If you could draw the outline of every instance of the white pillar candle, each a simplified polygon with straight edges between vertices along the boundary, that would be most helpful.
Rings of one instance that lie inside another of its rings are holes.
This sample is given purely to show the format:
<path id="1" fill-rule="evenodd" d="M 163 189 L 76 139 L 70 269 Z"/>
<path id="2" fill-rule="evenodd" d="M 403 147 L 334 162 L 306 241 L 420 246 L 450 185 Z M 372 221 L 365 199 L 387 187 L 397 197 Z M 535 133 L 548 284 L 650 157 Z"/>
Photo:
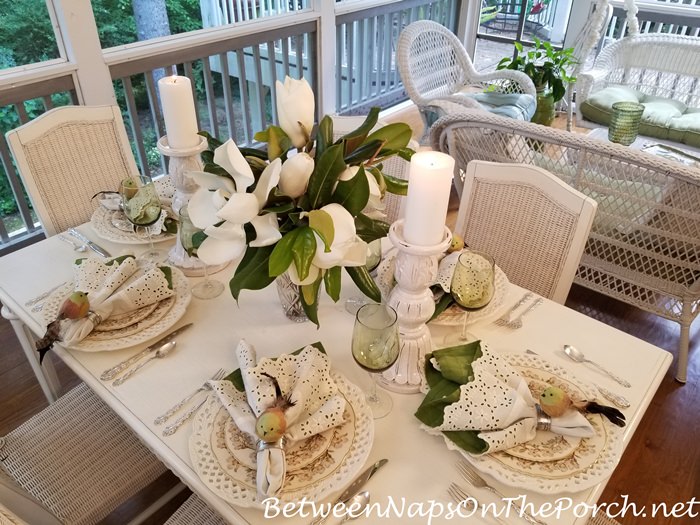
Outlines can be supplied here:
<path id="1" fill-rule="evenodd" d="M 453 158 L 446 154 L 432 151 L 422 151 L 414 154 L 411 159 L 408 190 L 405 207 L 403 234 L 405 240 L 413 245 L 428 246 L 440 243 L 443 238 L 455 162 Z"/>
<path id="2" fill-rule="evenodd" d="M 169 148 L 177 149 L 185 149 L 197 146 L 201 138 L 197 135 L 198 129 L 193 96 L 190 79 L 183 76 L 174 75 L 161 78 L 158 82 L 161 103 Z"/>

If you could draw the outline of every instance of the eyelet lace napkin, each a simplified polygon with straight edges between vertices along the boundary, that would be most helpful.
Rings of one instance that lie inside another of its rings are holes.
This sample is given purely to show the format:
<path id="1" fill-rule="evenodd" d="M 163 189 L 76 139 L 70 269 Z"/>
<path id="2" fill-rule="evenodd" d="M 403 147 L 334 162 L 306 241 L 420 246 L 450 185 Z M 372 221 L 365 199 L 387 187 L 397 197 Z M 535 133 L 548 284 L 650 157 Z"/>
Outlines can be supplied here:
<path id="1" fill-rule="evenodd" d="M 258 440 L 255 430 L 256 418 L 277 399 L 274 384 L 264 373 L 276 378 L 283 395 L 288 395 L 294 406 L 288 408 L 285 413 L 288 428 L 283 439 L 288 443 L 303 440 L 334 427 L 342 423 L 346 402 L 330 375 L 330 362 L 325 354 L 313 346 L 308 346 L 295 354 L 283 354 L 275 359 L 263 358 L 258 364 L 254 348 L 242 339 L 236 349 L 245 391 L 240 393 L 230 381 L 209 381 L 209 384 L 240 430 L 250 435 L 254 440 Z M 276 495 L 283 488 L 286 471 L 286 464 L 284 448 L 258 446 L 256 483 L 259 500 Z"/>
<path id="2" fill-rule="evenodd" d="M 150 269 L 127 285 L 123 286 L 140 268 L 132 255 L 104 262 L 95 258 L 82 259 L 74 265 L 74 274 L 75 290 L 87 292 L 91 311 L 98 315 L 90 315 L 86 318 L 76 320 L 67 325 L 62 336 L 63 343 L 70 344 L 79 342 L 92 332 L 96 324 L 114 315 L 128 313 L 170 297 L 174 294 L 163 270 L 157 267 Z"/>
<path id="3" fill-rule="evenodd" d="M 483 342 L 477 341 L 466 345 L 438 350 L 429 355 L 426 361 L 426 375 L 430 390 L 416 413 L 430 433 L 443 432 L 462 448 L 474 454 L 480 454 L 507 449 L 534 439 L 537 428 L 537 408 L 526 381 L 512 366 L 499 356 L 490 352 Z M 560 417 L 552 418 L 550 431 L 558 434 L 580 437 L 591 437 L 595 432 L 586 418 L 575 409 Z"/>

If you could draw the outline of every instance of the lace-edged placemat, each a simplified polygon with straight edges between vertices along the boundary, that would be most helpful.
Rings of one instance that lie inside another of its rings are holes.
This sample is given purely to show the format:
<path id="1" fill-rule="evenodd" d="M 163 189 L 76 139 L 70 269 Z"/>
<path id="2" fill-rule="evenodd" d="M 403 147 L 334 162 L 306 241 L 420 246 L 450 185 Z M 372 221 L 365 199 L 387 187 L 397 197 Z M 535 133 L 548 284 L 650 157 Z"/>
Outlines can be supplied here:
<path id="1" fill-rule="evenodd" d="M 69 347 L 73 349 L 89 352 L 107 351 L 123 349 L 142 343 L 163 334 L 183 316 L 191 299 L 190 286 L 188 280 L 179 269 L 171 266 L 174 296 L 159 302 L 156 307 L 150 314 L 139 320 L 126 326 L 105 332 L 94 331 L 81 341 Z M 67 296 L 74 291 L 74 282 L 70 281 L 52 292 L 47 298 L 42 309 L 42 313 L 47 323 L 55 318 L 61 305 Z M 147 266 L 153 264 L 142 260 L 138 260 L 139 265 Z"/>
<path id="2" fill-rule="evenodd" d="M 623 430 L 598 414 L 584 414 L 596 432 L 593 437 L 566 441 L 550 432 L 538 431 L 537 439 L 508 451 L 502 451 L 477 457 L 469 454 L 455 445 L 450 439 L 444 438 L 448 448 L 459 451 L 476 469 L 507 485 L 520 488 L 525 487 L 538 493 L 549 494 L 561 492 L 577 492 L 592 487 L 610 476 L 617 465 L 622 453 L 622 440 Z M 562 367 L 552 364 L 538 356 L 526 354 L 511 354 L 504 356 L 526 379 L 534 397 L 538 398 L 540 393 L 548 384 L 558 386 L 579 399 L 595 399 L 596 395 L 594 387 L 578 379 Z"/>
<path id="3" fill-rule="evenodd" d="M 347 484 L 360 471 L 369 455 L 373 440 L 374 422 L 363 392 L 338 372 L 332 371 L 331 375 L 347 402 L 342 424 L 290 447 L 289 469 L 285 478 L 285 485 L 278 497 L 284 502 L 294 502 L 303 499 L 318 501 Z M 252 445 L 244 434 L 228 427 L 231 419 L 216 397 L 211 395 L 195 416 L 189 444 L 190 454 L 195 470 L 206 485 L 218 495 L 230 503 L 241 506 L 262 508 L 261 503 L 256 500 L 256 473 L 246 450 Z"/>

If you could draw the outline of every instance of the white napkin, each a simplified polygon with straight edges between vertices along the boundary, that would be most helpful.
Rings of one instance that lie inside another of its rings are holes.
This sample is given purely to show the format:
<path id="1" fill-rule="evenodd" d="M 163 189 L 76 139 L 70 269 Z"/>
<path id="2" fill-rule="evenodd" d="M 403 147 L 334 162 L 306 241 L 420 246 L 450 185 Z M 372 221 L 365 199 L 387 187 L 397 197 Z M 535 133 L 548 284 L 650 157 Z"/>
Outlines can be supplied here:
<path id="1" fill-rule="evenodd" d="M 115 260 L 106 262 L 93 258 L 83 259 L 80 264 L 74 265 L 75 290 L 87 292 L 91 311 L 98 315 L 76 320 L 67 325 L 62 336 L 62 341 L 68 344 L 79 342 L 90 333 L 98 322 L 106 319 L 112 315 L 127 313 L 160 301 L 173 295 L 173 290 L 169 288 L 167 279 L 158 267 L 150 269 L 127 286 L 121 287 L 139 269 L 134 257 L 128 257 L 120 262 Z"/>
<path id="2" fill-rule="evenodd" d="M 487 452 L 507 449 L 535 438 L 537 423 L 537 413 L 536 404 L 531 394 L 526 381 L 517 371 L 502 358 L 489 352 L 482 340 L 482 356 L 472 362 L 473 380 L 460 386 L 460 399 L 445 408 L 443 424 L 434 428 L 441 431 L 466 430 L 480 430 L 478 436 L 489 444 Z M 552 418 L 550 431 L 559 434 L 580 437 L 590 437 L 595 434 L 590 422 L 579 412 L 573 409 L 560 417 Z M 433 365 L 437 367 L 437 363 L 433 359 Z"/>
<path id="3" fill-rule="evenodd" d="M 276 396 L 272 380 L 265 376 L 263 372 L 276 378 L 283 394 L 288 396 L 296 404 L 286 410 L 287 429 L 284 438 L 289 444 L 325 431 L 342 423 L 346 402 L 330 375 L 330 362 L 325 354 L 312 346 L 307 346 L 298 355 L 284 354 L 275 359 L 263 358 L 257 365 L 255 350 L 244 340 L 240 340 L 236 352 L 245 388 L 245 394 L 241 393 L 228 381 L 210 381 L 209 384 L 240 430 L 247 433 L 256 441 L 255 425 L 257 417 L 274 402 Z M 286 472 L 285 451 L 281 448 L 259 448 L 257 455 L 257 472 L 256 479 L 258 499 L 273 496 L 282 489 Z"/>

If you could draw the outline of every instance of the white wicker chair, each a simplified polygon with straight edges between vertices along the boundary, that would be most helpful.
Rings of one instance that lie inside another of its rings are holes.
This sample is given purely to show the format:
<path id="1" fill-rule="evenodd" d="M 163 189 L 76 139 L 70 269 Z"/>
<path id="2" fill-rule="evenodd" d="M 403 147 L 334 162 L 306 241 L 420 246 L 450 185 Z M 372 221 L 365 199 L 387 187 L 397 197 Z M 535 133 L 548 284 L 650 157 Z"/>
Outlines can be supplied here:
<path id="1" fill-rule="evenodd" d="M 81 383 L 52 404 L 0 439 L 0 462 L 4 471 L 24 490 L 37 501 L 61 523 L 91 525 L 103 519 L 119 505 L 155 480 L 166 471 L 165 467 L 134 435 L 125 425 L 85 384 Z M 185 487 L 179 483 L 145 512 L 149 514 Z M 21 516 L 30 523 L 42 523 L 42 518 L 33 512 L 28 516 Z M 143 519 L 142 515 L 134 518 L 134 523 Z"/>
<path id="2" fill-rule="evenodd" d="M 426 133 L 430 126 L 438 117 L 470 108 L 494 109 L 488 105 L 483 104 L 471 97 L 476 93 L 482 96 L 487 89 L 490 94 L 522 94 L 529 97 L 527 109 L 520 112 L 520 119 L 528 121 L 536 109 L 536 89 L 530 78 L 522 72 L 505 70 L 482 74 L 476 71 L 466 50 L 457 37 L 447 28 L 435 22 L 427 20 L 421 20 L 408 25 L 399 36 L 396 55 L 398 68 L 407 94 L 418 107 L 424 122 Z"/>
<path id="3" fill-rule="evenodd" d="M 193 494 L 187 499 L 165 523 L 164 525 L 226 525 L 227 522 L 222 519 L 218 514 L 207 506 L 197 495 Z"/>
<path id="4" fill-rule="evenodd" d="M 562 304 L 568 295 L 590 230 L 597 205 L 595 201 L 567 185 L 554 175 L 541 168 L 525 164 L 504 164 L 472 160 L 466 167 L 465 180 L 455 230 L 462 235 L 468 247 L 491 254 L 512 282 Z"/>
<path id="5" fill-rule="evenodd" d="M 455 157 L 458 174 L 473 160 L 509 163 L 526 163 L 542 167 L 583 193 L 597 200 L 598 207 L 589 238 L 574 282 L 680 324 L 680 334 L 676 377 L 681 383 L 686 381 L 690 326 L 700 313 L 700 171 L 638 150 L 579 134 L 500 117 L 474 110 L 439 120 L 431 130 L 432 146 Z"/>
<path id="6" fill-rule="evenodd" d="M 119 108 L 115 106 L 65 106 L 50 110 L 30 122 L 5 134 L 31 201 L 46 232 L 50 236 L 88 221 L 95 208 L 90 197 L 102 190 L 117 190 L 121 180 L 138 172 L 130 147 Z"/>

